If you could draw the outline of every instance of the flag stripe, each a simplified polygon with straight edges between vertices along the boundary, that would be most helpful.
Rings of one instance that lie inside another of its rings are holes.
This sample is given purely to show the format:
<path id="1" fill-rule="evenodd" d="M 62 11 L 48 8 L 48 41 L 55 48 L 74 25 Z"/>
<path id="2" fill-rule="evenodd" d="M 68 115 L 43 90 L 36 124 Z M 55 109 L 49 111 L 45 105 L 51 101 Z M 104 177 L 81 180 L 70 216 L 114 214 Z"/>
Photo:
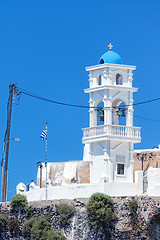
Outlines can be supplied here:
<path id="1" fill-rule="evenodd" d="M 47 130 L 45 130 L 47 129 L 43 130 L 40 136 L 42 140 L 46 140 L 47 138 Z"/>

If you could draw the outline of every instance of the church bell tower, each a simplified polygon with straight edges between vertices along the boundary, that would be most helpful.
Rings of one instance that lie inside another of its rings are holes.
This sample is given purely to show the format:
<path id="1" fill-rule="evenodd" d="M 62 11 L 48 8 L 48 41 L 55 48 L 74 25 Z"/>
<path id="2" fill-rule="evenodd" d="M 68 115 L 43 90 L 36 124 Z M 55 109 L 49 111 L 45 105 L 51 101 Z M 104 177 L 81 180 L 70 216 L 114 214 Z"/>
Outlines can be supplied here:
<path id="1" fill-rule="evenodd" d="M 133 126 L 133 93 L 139 89 L 132 87 L 133 73 L 131 72 L 137 68 L 135 66 L 127 65 L 123 65 L 121 61 L 121 57 L 112 50 L 113 45 L 109 44 L 109 49 L 100 59 L 98 65 L 91 66 L 86 68 L 86 71 L 89 71 L 89 88 L 84 90 L 84 92 L 89 94 L 89 104 L 90 108 L 89 113 L 89 127 L 83 129 L 83 137 L 82 142 L 85 144 L 84 149 L 83 161 L 90 161 L 90 183 L 107 182 L 118 182 L 133 183 L 133 155 L 134 143 L 137 143 L 141 141 L 140 128 Z"/>

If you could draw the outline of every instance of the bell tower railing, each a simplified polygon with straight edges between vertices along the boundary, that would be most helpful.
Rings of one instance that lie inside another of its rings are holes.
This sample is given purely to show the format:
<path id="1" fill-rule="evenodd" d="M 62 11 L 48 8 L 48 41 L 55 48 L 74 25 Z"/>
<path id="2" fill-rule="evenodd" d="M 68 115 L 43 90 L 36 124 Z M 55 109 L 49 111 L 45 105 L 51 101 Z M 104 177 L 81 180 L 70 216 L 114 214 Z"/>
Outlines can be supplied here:
<path id="1" fill-rule="evenodd" d="M 125 126 L 117 125 L 101 125 L 99 126 L 87 128 L 84 128 L 83 131 L 83 140 L 93 138 L 99 136 L 104 136 L 118 137 L 122 137 L 122 139 L 128 138 L 140 140 L 141 138 L 141 133 L 140 129 L 142 128 L 136 127 Z"/>

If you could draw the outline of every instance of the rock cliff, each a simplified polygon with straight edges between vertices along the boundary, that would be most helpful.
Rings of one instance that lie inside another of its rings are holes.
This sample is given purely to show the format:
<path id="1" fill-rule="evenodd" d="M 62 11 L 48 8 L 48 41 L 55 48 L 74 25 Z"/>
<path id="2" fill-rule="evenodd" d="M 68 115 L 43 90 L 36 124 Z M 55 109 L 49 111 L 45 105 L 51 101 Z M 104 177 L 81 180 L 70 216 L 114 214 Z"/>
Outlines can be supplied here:
<path id="1" fill-rule="evenodd" d="M 104 235 L 98 235 L 93 229 L 88 219 L 86 211 L 87 199 L 78 199 L 71 201 L 64 200 L 67 202 L 71 202 L 76 206 L 76 211 L 74 215 L 69 219 L 68 224 L 64 227 L 60 227 L 59 217 L 56 211 L 55 204 L 62 201 L 48 201 L 30 202 L 29 205 L 32 209 L 33 207 L 34 214 L 41 215 L 45 215 L 50 213 L 51 219 L 50 219 L 53 230 L 57 231 L 58 230 L 62 232 L 65 236 L 67 240 L 88 240 L 95 239 L 93 240 L 108 239 L 115 240 L 130 239 L 153 239 L 160 239 L 160 222 L 156 221 L 160 218 L 160 198 L 156 197 L 151 197 L 144 196 L 140 197 L 135 197 L 134 200 L 136 200 L 138 204 L 138 207 L 135 213 L 133 214 L 129 206 L 129 201 L 134 199 L 130 197 L 113 197 L 114 207 L 114 211 L 117 217 L 116 221 L 106 226 L 106 231 Z M 18 233 L 10 232 L 7 228 L 1 232 L 1 239 L 8 240 L 25 240 L 30 238 L 25 235 L 22 230 L 23 228 L 23 224 L 26 218 L 26 214 L 23 212 L 14 214 L 10 209 L 10 204 L 1 204 L 0 212 L 10 217 L 17 217 L 20 222 L 20 230 Z"/>

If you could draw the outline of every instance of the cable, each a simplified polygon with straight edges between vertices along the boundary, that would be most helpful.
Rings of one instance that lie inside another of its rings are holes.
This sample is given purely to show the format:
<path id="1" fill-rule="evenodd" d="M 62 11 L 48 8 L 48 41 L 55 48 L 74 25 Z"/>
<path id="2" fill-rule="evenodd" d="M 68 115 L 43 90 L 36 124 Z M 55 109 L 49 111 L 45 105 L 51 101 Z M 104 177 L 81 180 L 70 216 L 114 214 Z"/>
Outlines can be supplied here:
<path id="1" fill-rule="evenodd" d="M 39 96 L 35 94 L 33 94 L 23 89 L 18 87 L 17 90 L 26 95 L 37 99 L 49 102 L 56 104 L 67 106 L 73 107 L 84 108 L 91 109 L 91 108 L 99 110 L 100 109 L 102 109 L 102 107 L 93 107 L 82 105 L 70 104 L 57 101 L 52 100 Z M 134 106 L 148 103 L 160 100 L 160 98 L 156 98 L 154 99 L 153 99 L 141 102 L 128 105 L 125 105 L 125 107 L 118 107 L 120 106 L 116 107 L 105 107 L 105 109 L 112 109 L 110 108 L 126 110 L 127 109 L 126 107 L 129 106 Z M 151 119 L 143 117 L 138 116 L 136 115 L 132 115 L 135 117 L 146 120 L 150 121 L 159 122 L 160 122 L 160 120 Z M 104 110 L 104 107 L 103 108 Z"/>
<path id="2" fill-rule="evenodd" d="M 147 118 L 134 115 L 133 116 L 135 117 L 146 120 L 150 121 L 159 122 L 160 124 L 160 120 L 158 120 Z"/>
<path id="3" fill-rule="evenodd" d="M 146 101 L 133 104 L 134 106 L 137 105 L 144 104 L 156 101 L 160 100 L 160 98 L 157 98 L 153 99 Z"/>
<path id="4" fill-rule="evenodd" d="M 36 98 L 40 100 L 41 100 L 57 104 L 67 106 L 73 107 L 86 108 L 93 108 L 97 109 L 97 107 L 93 107 L 82 105 L 71 104 L 57 101 L 48 99 L 37 95 L 29 92 L 23 89 L 18 87 L 17 89 L 21 92 L 19 93 L 22 93 L 31 97 Z M 160 100 L 160 98 L 156 98 L 154 99 L 153 99 L 141 102 L 131 104 L 127 105 L 124 106 L 126 107 L 121 107 L 123 109 L 124 109 L 129 106 L 134 106 L 148 103 Z M 119 108 L 119 107 L 104 107 L 107 108 Z M 99 108 L 101 108 L 100 106 Z"/>
<path id="5" fill-rule="evenodd" d="M 38 98 L 37 99 L 53 103 L 61 105 L 73 107 L 84 108 L 96 108 L 97 110 L 97 107 L 91 107 L 82 105 L 70 104 L 56 101 L 52 100 L 42 97 L 32 94 L 26 91 L 21 90 L 20 93 L 22 93 L 26 95 L 30 96 L 34 98 Z"/>

